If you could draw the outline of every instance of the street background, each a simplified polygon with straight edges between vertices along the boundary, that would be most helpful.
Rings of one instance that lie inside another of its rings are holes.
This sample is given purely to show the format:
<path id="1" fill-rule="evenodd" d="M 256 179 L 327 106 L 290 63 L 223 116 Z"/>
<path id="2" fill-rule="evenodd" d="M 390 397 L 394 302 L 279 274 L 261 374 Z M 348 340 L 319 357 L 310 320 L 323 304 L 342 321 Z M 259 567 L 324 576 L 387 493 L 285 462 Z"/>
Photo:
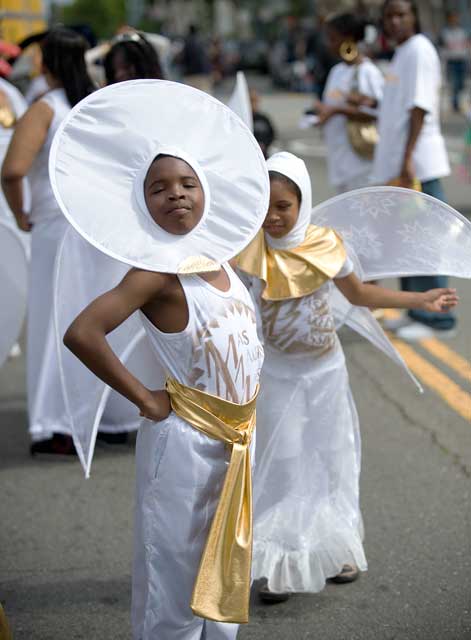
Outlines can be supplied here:
<path id="1" fill-rule="evenodd" d="M 352 585 L 329 585 L 321 594 L 297 596 L 278 606 L 261 605 L 254 593 L 250 624 L 240 629 L 240 640 L 469 640 L 471 636 L 471 403 L 469 395 L 471 379 L 471 282 L 455 281 L 461 297 L 459 335 L 445 344 L 438 341 L 412 346 L 412 362 L 426 390 L 421 396 L 401 371 L 359 337 L 343 330 L 341 334 L 362 426 L 363 446 L 362 502 L 369 571 Z M 90 480 L 85 480 L 77 459 L 30 458 L 28 451 L 24 357 L 6 362 L 0 373 L 0 597 L 16 640 L 129 639 L 129 623 L 134 465 L 132 445 L 98 445 Z M 323 142 L 316 130 L 300 131 L 296 125 L 310 99 L 308 95 L 272 91 L 261 78 L 249 78 L 264 97 L 259 108 L 272 116 L 280 135 L 276 146 L 300 154 L 306 161 L 312 177 L 315 204 L 332 194 L 327 185 Z M 465 117 L 445 112 L 444 131 L 454 166 L 459 161 L 463 140 Z M 464 214 L 471 214 L 469 185 L 463 185 L 455 174 L 444 181 L 449 202 Z"/>

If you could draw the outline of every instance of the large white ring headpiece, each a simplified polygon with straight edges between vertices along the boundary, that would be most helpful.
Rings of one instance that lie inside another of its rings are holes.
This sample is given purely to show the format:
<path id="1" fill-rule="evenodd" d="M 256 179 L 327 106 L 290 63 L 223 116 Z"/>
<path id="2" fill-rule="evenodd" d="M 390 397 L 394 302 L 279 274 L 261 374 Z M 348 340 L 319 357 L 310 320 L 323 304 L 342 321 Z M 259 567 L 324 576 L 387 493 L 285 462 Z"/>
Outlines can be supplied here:
<path id="1" fill-rule="evenodd" d="M 269 200 L 269 182 L 265 161 L 253 134 L 230 109 L 207 94 L 179 83 L 157 80 L 135 80 L 116 84 L 93 93 L 74 107 L 57 132 L 51 149 L 49 169 L 52 186 L 57 200 L 65 216 L 82 236 L 103 252 L 121 261 L 143 269 L 173 273 L 185 273 L 209 270 L 237 255 L 255 236 L 265 217 Z M 187 162 L 197 174 L 204 192 L 204 213 L 197 226 L 186 235 L 171 235 L 157 225 L 148 212 L 144 197 L 144 180 L 151 163 L 160 154 L 176 156 Z"/>

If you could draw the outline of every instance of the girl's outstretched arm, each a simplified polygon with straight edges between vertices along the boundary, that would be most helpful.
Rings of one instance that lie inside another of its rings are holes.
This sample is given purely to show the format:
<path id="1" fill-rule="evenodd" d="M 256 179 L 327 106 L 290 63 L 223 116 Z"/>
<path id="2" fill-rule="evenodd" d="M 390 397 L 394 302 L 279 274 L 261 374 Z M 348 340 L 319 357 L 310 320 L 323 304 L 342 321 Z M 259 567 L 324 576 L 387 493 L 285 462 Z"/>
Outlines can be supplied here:
<path id="1" fill-rule="evenodd" d="M 448 288 L 438 288 L 423 292 L 408 292 L 396 291 L 379 286 L 362 282 L 355 274 L 351 273 L 347 277 L 334 279 L 335 284 L 352 305 L 374 308 L 392 308 L 419 309 L 431 312 L 445 313 L 457 305 L 459 299 L 456 294 L 456 289 Z"/>
<path id="2" fill-rule="evenodd" d="M 117 287 L 99 297 L 83 310 L 66 331 L 63 339 L 64 343 L 94 374 L 119 393 L 126 397 L 140 409 L 140 414 L 154 420 L 166 419 L 170 411 L 168 395 L 164 390 L 151 391 L 129 372 L 112 350 L 105 336 L 123 323 L 129 316 L 148 302 L 157 298 L 165 290 L 168 275 L 131 269 Z"/>

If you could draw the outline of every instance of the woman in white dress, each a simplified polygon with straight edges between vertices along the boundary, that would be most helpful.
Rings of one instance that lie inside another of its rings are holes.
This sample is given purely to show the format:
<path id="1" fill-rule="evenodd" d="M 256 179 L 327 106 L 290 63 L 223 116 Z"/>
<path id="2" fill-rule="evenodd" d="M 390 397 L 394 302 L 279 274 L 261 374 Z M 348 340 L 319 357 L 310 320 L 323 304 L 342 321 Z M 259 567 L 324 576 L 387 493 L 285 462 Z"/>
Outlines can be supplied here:
<path id="1" fill-rule="evenodd" d="M 355 15 L 346 13 L 332 17 L 326 24 L 328 42 L 332 54 L 343 59 L 329 71 L 322 102 L 317 103 L 315 108 L 319 118 L 319 123 L 323 128 L 327 151 L 328 171 L 330 184 L 340 193 L 368 185 L 372 168 L 372 146 L 360 151 L 352 146 L 348 133 L 349 119 L 365 125 L 375 122 L 375 115 L 371 108 L 381 101 L 384 81 L 381 73 L 371 60 L 361 54 L 358 45 L 364 38 L 364 23 Z"/>
<path id="2" fill-rule="evenodd" d="M 28 109 L 17 125 L 2 167 L 2 185 L 5 196 L 20 229 L 27 232 L 31 230 L 32 244 L 29 290 L 27 339 L 27 380 L 29 429 L 33 442 L 30 452 L 73 453 L 74 449 L 61 390 L 54 337 L 52 309 L 52 286 L 54 263 L 58 245 L 67 227 L 67 223 L 57 204 L 49 182 L 48 165 L 49 153 L 53 137 L 61 122 L 73 106 L 94 89 L 85 67 L 84 55 L 86 48 L 86 41 L 74 32 L 63 27 L 52 30 L 42 43 L 43 67 L 50 91 Z M 31 188 L 31 213 L 25 213 L 23 180 L 27 175 Z"/>

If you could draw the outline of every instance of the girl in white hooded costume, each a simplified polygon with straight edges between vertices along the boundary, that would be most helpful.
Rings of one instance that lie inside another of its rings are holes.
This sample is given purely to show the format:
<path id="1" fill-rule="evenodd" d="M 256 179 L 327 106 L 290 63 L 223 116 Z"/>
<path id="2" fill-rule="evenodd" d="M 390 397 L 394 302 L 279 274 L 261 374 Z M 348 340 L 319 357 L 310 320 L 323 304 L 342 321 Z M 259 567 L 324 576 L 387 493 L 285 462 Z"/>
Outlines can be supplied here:
<path id="1" fill-rule="evenodd" d="M 51 155 L 50 171 L 54 192 L 65 215 L 81 235 L 102 252 L 132 267 L 117 286 L 98 297 L 77 317 L 67 331 L 63 341 L 95 375 L 133 403 L 146 419 L 139 429 L 136 457 L 136 505 L 132 616 L 134 639 L 229 640 L 235 638 L 239 622 L 247 622 L 250 584 L 252 512 L 251 507 L 250 441 L 255 424 L 255 405 L 263 352 L 257 333 L 255 311 L 249 294 L 227 262 L 253 238 L 263 221 L 268 202 L 269 183 L 264 159 L 253 136 L 232 112 L 210 96 L 180 84 L 154 80 L 140 80 L 115 84 L 91 95 L 72 112 L 57 135 Z M 166 381 L 155 378 L 148 387 L 129 371 L 105 338 L 137 316 L 146 333 L 152 354 L 165 372 Z M 72 427 L 80 458 L 88 472 L 97 427 L 90 420 L 87 434 L 79 426 L 82 418 L 71 413 Z M 205 127 L 194 127 L 196 121 L 205 121 Z M 155 119 L 155 104 L 159 104 L 159 118 Z"/>
<path id="2" fill-rule="evenodd" d="M 353 263 L 348 257 L 341 238 L 331 229 L 311 225 L 311 183 L 304 161 L 289 153 L 280 152 L 267 161 L 271 185 L 270 207 L 261 232 L 238 258 L 238 268 L 249 277 L 252 292 L 259 308 L 264 339 L 265 357 L 257 415 L 257 445 L 254 502 L 254 540 L 253 577 L 269 580 L 260 593 L 265 600 L 278 600 L 291 592 L 316 592 L 322 590 L 327 579 L 337 577 L 339 582 L 350 581 L 367 568 L 362 542 L 363 534 L 359 502 L 360 438 L 358 417 L 352 396 L 343 351 L 337 336 L 330 304 L 334 283 L 352 304 L 368 307 L 417 307 L 441 310 L 455 305 L 457 300 L 454 289 L 437 289 L 421 294 L 407 295 L 361 282 L 353 272 Z"/>

